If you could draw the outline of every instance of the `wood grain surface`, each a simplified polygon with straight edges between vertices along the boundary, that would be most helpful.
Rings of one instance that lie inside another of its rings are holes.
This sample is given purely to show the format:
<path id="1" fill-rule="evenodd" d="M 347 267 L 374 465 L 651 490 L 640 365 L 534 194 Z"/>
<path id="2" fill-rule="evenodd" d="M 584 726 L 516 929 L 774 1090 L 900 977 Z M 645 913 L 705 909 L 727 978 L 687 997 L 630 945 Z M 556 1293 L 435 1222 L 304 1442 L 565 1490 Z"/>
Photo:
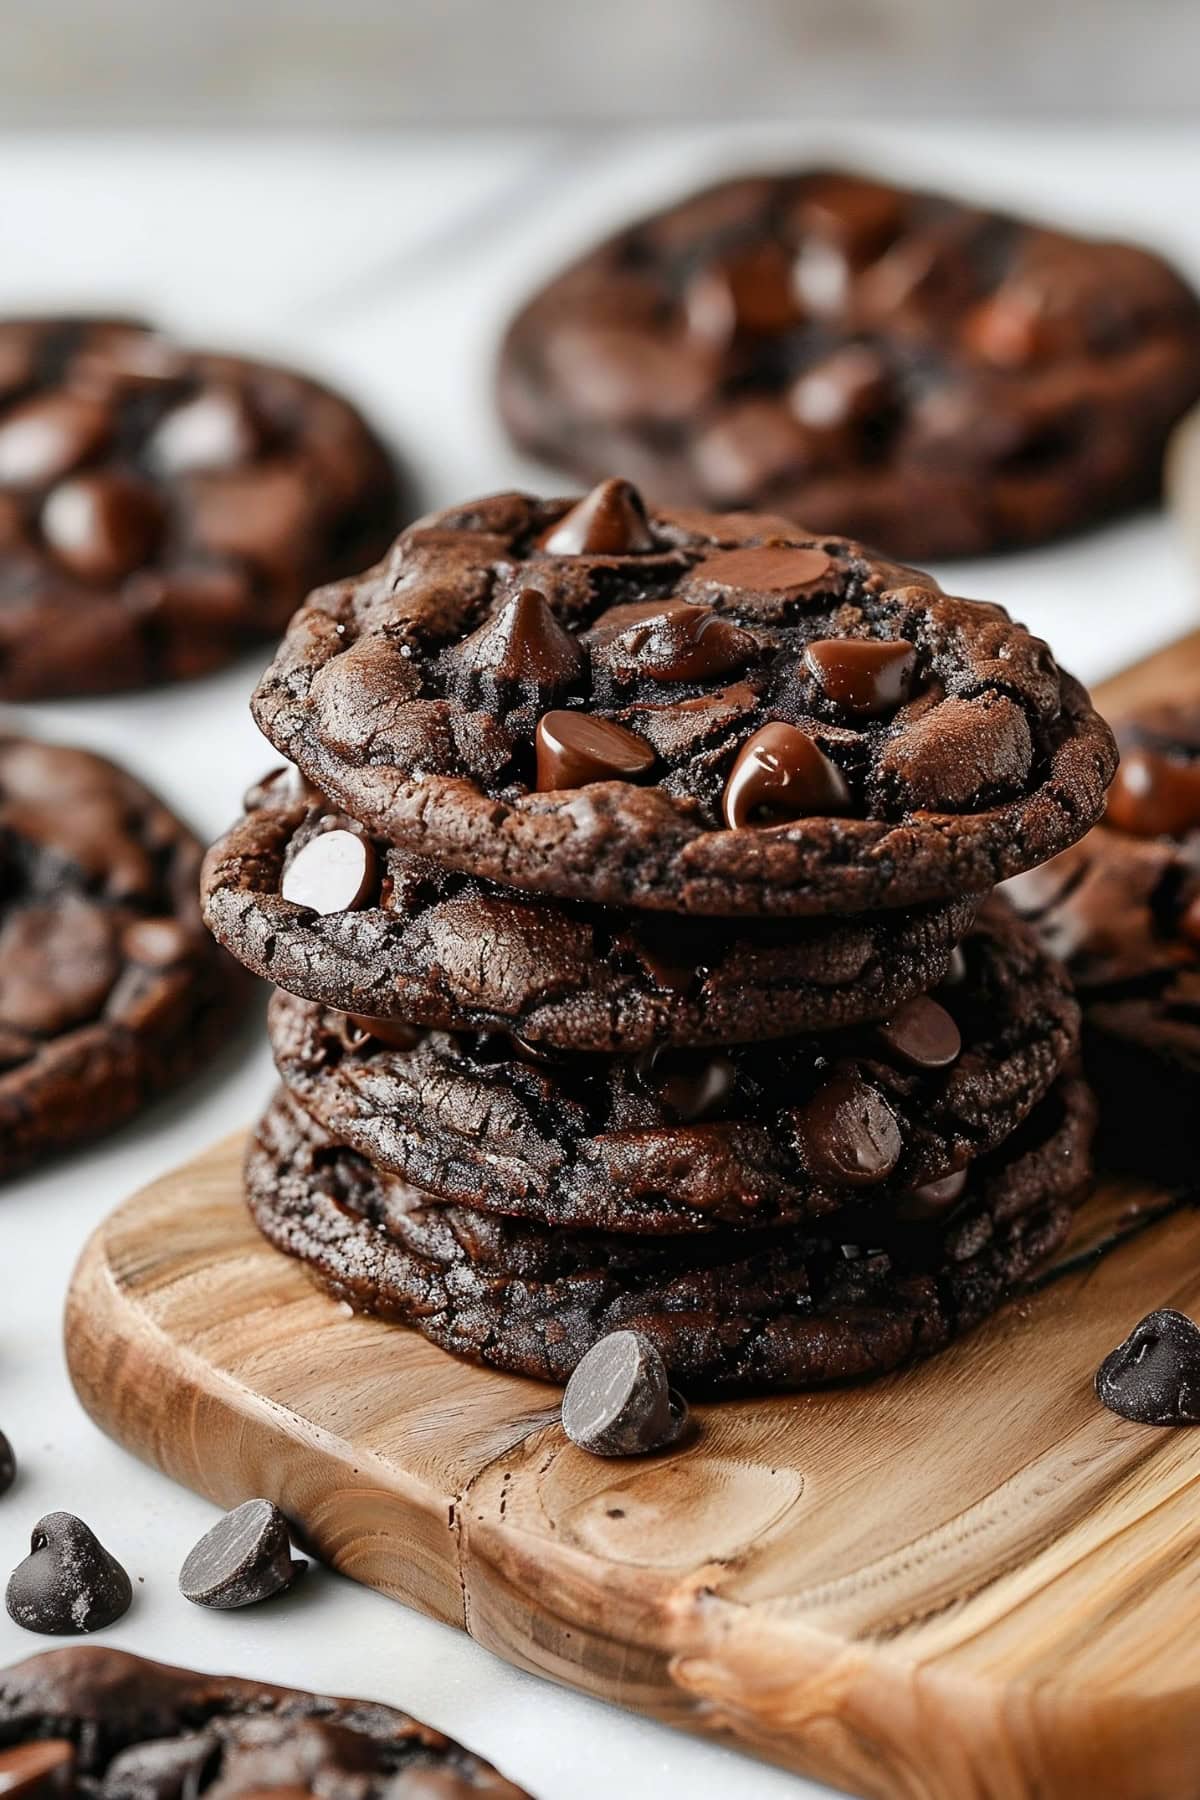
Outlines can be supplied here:
<path id="1" fill-rule="evenodd" d="M 261 1493 L 278 1501 L 312 1550 L 351 1576 L 465 1630 L 513 1663 L 725 1741 L 875 1800 L 1182 1800 L 1196 1789 L 1200 1755 L 1200 1431 L 1141 1428 L 1105 1412 L 1091 1390 L 1096 1363 L 1147 1309 L 1168 1304 L 1200 1314 L 1200 1214 L 1142 1190 L 1108 1184 L 1089 1205 L 1054 1277 L 934 1362 L 863 1388 L 697 1409 L 697 1431 L 678 1453 L 630 1462 L 593 1460 L 563 1438 L 555 1390 L 463 1365 L 410 1333 L 347 1314 L 258 1237 L 240 1201 L 238 1138 L 135 1195 L 104 1224 L 84 1253 L 67 1305 L 67 1352 L 78 1395 L 100 1425 L 131 1450 L 224 1505 Z M 1200 683 L 1200 635 L 1109 684 L 1101 696 L 1109 711 Z M 1127 1240 L 1106 1257 L 1088 1254 L 1116 1231 Z"/>

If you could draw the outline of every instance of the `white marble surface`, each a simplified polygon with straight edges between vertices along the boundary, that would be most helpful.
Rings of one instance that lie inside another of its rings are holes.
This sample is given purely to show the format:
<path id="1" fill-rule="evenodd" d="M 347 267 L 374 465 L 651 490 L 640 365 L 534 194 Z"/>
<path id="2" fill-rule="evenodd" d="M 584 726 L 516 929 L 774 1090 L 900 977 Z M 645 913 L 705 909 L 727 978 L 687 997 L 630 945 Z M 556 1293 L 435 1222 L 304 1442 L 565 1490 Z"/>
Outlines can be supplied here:
<path id="1" fill-rule="evenodd" d="M 376 138 L 0 138 L 0 309 L 117 303 L 147 309 L 188 334 L 294 358 L 343 381 L 408 450 L 432 506 L 534 475 L 504 449 L 488 407 L 488 365 L 499 324 L 528 281 L 600 225 L 696 176 L 793 150 L 846 150 L 894 169 L 1161 241 L 1200 278 L 1200 135 L 988 129 L 842 129 L 834 135 L 775 131 L 572 137 L 533 135 Z M 109 1635 L 113 1644 L 188 1663 L 395 1701 L 478 1747 L 541 1797 L 751 1796 L 763 1800 L 818 1791 L 807 1784 L 517 1673 L 454 1633 L 322 1571 L 284 1603 L 229 1617 L 190 1608 L 174 1590 L 180 1558 L 214 1515 L 212 1507 L 138 1465 L 98 1435 L 73 1400 L 61 1363 L 58 1320 L 69 1269 L 90 1228 L 125 1194 L 248 1119 L 271 1083 L 262 1037 L 253 1034 L 207 1077 L 117 1138 L 10 1187 L 0 1199 L 0 1419 L 23 1464 L 18 1485 L 0 1503 L 0 1574 L 21 1559 L 33 1521 L 60 1506 L 83 1514 L 137 1577 L 135 1608 Z M 1177 633 L 1200 615 L 1200 579 L 1188 574 L 1166 522 L 1150 515 L 1047 551 L 940 572 L 967 592 L 1002 600 L 1050 639 L 1065 662 L 1090 679 Z M 211 835 L 231 818 L 243 787 L 271 761 L 245 709 L 259 658 L 190 688 L 123 699 L 24 709 L 17 722 L 121 756 Z M 0 1662 L 44 1647 L 0 1616 Z"/>

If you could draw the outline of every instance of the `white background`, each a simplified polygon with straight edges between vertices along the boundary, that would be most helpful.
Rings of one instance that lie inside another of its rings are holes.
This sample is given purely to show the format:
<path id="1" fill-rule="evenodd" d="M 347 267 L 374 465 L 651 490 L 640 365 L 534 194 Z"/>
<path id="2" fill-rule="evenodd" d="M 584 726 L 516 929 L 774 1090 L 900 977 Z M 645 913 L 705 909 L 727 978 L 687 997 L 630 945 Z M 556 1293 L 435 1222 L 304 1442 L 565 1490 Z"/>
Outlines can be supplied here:
<path id="1" fill-rule="evenodd" d="M 116 305 L 147 311 L 191 339 L 290 358 L 341 382 L 408 453 L 428 507 L 538 476 L 504 448 L 489 408 L 489 368 L 498 328 L 527 285 L 600 227 L 709 173 L 777 155 L 846 152 L 885 168 L 1164 245 L 1200 280 L 1200 136 L 1182 131 L 840 128 L 831 131 L 335 137 L 0 137 L 0 310 Z M 109 1635 L 113 1644 L 169 1660 L 394 1702 L 464 1739 L 541 1797 L 648 1799 L 687 1791 L 696 1800 L 816 1794 L 810 1785 L 517 1673 L 455 1633 L 321 1570 L 285 1600 L 244 1614 L 214 1615 L 186 1605 L 174 1587 L 179 1562 L 215 1511 L 105 1442 L 77 1407 L 62 1368 L 58 1319 L 69 1272 L 89 1230 L 127 1193 L 251 1118 L 271 1087 L 260 1023 L 205 1077 L 118 1137 L 11 1186 L 0 1198 L 0 1417 L 22 1464 L 18 1484 L 0 1503 L 0 1577 L 25 1554 L 31 1524 L 55 1507 L 81 1513 L 136 1577 L 135 1608 Z M 1046 637 L 1067 665 L 1092 680 L 1200 619 L 1200 575 L 1187 570 L 1166 520 L 1149 514 L 1046 551 L 937 571 L 957 591 L 1001 601 Z M 275 760 L 256 734 L 245 705 L 262 657 L 205 682 L 143 696 L 21 709 L 10 722 L 105 751 L 129 763 L 210 837 L 235 815 L 242 789 Z M 49 1647 L 0 1616 L 0 1663 Z"/>

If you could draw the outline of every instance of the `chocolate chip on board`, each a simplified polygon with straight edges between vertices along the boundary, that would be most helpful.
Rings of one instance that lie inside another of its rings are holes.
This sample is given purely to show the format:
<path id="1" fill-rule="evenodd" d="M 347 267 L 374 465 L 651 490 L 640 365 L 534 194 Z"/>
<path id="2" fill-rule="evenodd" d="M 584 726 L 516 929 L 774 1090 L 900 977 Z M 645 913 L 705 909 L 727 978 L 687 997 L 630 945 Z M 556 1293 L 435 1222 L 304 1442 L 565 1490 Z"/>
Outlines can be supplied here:
<path id="1" fill-rule="evenodd" d="M 128 1574 L 82 1521 L 65 1511 L 44 1515 L 32 1532 L 30 1554 L 11 1574 L 6 1593 L 6 1607 L 13 1621 L 27 1630 L 49 1635 L 76 1635 L 103 1629 L 120 1619 L 132 1603 L 132 1588 Z"/>
<path id="2" fill-rule="evenodd" d="M 596 1456 L 615 1457 L 635 1455 L 669 1447 L 677 1441 L 687 1425 L 688 1411 L 686 1401 L 669 1387 L 666 1367 L 658 1349 L 636 1331 L 618 1330 L 605 1335 L 581 1358 L 567 1384 L 562 1401 L 562 1428 L 574 1444 Z"/>
<path id="3" fill-rule="evenodd" d="M 1127 1338 L 1102 1361 L 1095 1378 L 1096 1394 L 1108 1409 L 1137 1423 L 1167 1426 L 1200 1423 L 1200 1327 L 1183 1313 L 1170 1308 L 1151 1311 L 1134 1328 Z"/>
<path id="4" fill-rule="evenodd" d="M 180 1569 L 179 1584 L 183 1596 L 194 1603 L 218 1610 L 234 1610 L 266 1599 L 291 1586 L 308 1565 L 291 1557 L 289 1528 L 285 1517 L 274 1503 L 260 1498 L 248 1500 L 219 1519 L 191 1550 Z"/>

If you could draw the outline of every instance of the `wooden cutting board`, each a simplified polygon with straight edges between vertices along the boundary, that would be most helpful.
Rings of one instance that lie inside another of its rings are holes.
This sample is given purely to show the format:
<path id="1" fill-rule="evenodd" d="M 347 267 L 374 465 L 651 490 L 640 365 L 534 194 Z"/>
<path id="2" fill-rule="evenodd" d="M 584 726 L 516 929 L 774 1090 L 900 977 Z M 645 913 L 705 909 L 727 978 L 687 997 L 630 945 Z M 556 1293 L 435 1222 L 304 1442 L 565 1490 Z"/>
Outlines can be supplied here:
<path id="1" fill-rule="evenodd" d="M 699 1408 L 696 1438 L 674 1456 L 611 1462 L 588 1458 L 563 1438 L 553 1389 L 463 1365 L 411 1333 L 347 1314 L 255 1233 L 239 1200 L 240 1139 L 232 1139 L 133 1197 L 92 1238 L 75 1277 L 66 1317 L 68 1361 L 82 1403 L 106 1431 L 145 1459 L 225 1506 L 259 1494 L 278 1501 L 311 1549 L 347 1574 L 448 1622 L 518 1665 L 691 1730 L 706 1733 L 874 1800 L 1183 1800 L 1200 1778 L 1200 1431 L 1140 1428 L 1101 1409 L 1090 1385 L 1097 1362 L 1146 1310 L 1167 1304 L 1200 1315 L 1200 1212 L 1170 1211 L 1099 1261 L 1082 1260 L 934 1362 L 862 1389 Z M 1200 633 L 1111 683 L 1099 696 L 1111 712 L 1165 692 L 1200 688 Z M 1109 1184 L 1089 1208 L 1071 1253 L 1160 1208 L 1162 1196 Z"/>

